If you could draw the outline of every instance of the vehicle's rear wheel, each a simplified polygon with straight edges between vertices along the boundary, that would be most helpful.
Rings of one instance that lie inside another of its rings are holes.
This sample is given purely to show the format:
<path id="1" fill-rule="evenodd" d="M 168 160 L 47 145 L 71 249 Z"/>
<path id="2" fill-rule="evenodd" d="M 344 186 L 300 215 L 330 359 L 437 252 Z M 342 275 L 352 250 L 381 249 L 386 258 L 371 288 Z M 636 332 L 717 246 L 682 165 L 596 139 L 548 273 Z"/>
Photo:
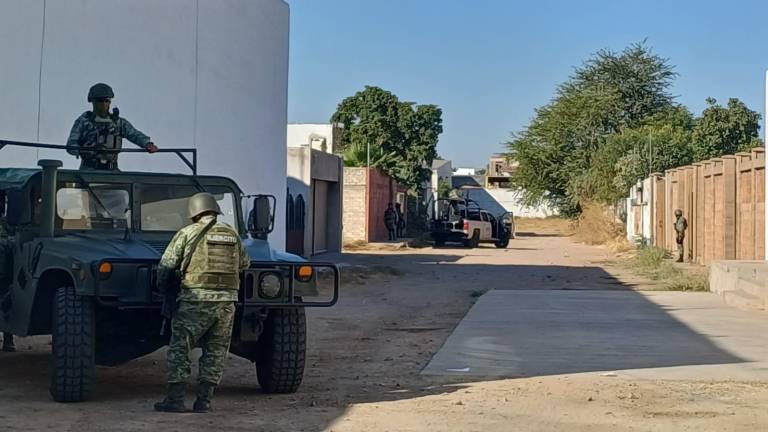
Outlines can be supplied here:
<path id="1" fill-rule="evenodd" d="M 480 234 L 479 230 L 474 230 L 471 238 L 464 240 L 464 246 L 468 248 L 476 248 L 479 246 L 480 240 Z"/>
<path id="2" fill-rule="evenodd" d="M 78 402 L 88 399 L 92 386 L 94 369 L 95 349 L 94 305 L 90 298 L 80 296 L 75 293 L 74 286 L 62 286 L 55 291 L 52 308 L 52 367 L 50 392 L 54 400 L 58 402 Z"/>
<path id="3" fill-rule="evenodd" d="M 302 382 L 305 363 L 306 347 L 306 320 L 304 308 L 286 308 L 284 309 L 272 309 L 264 323 L 264 330 L 258 342 L 258 355 L 256 363 L 258 381 L 263 390 L 267 393 L 291 393 L 296 392 Z"/>
<path id="4" fill-rule="evenodd" d="M 434 240 L 434 245 L 437 247 L 443 247 L 445 244 L 445 240 L 443 237 L 439 236 L 433 238 Z"/>

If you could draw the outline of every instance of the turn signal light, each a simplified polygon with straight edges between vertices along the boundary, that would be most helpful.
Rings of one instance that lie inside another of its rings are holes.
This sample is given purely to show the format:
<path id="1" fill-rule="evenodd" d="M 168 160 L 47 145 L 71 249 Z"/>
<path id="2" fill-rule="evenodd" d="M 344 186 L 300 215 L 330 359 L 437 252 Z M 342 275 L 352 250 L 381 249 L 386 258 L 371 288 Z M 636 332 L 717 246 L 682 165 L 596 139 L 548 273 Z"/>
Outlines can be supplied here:
<path id="1" fill-rule="evenodd" d="M 108 262 L 104 262 L 100 264 L 99 269 L 99 273 L 104 274 L 108 274 L 112 272 L 112 264 Z"/>
<path id="2" fill-rule="evenodd" d="M 296 272 L 296 276 L 299 281 L 305 282 L 309 280 L 312 276 L 313 274 L 313 268 L 310 266 L 301 266 L 297 268 Z"/>

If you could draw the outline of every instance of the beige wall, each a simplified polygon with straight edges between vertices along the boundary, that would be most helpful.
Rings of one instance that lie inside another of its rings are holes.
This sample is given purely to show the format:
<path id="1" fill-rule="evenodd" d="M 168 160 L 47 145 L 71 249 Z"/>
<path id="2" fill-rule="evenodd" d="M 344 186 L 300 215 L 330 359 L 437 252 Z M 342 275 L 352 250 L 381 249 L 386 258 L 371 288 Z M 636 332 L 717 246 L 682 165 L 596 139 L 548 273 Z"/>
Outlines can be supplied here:
<path id="1" fill-rule="evenodd" d="M 686 258 L 699 263 L 707 264 L 714 260 L 765 260 L 765 149 L 759 148 L 747 153 L 725 156 L 670 170 L 663 176 L 653 176 L 657 194 L 653 202 L 653 211 L 655 224 L 653 244 L 675 251 L 674 210 L 681 209 L 689 223 L 685 244 Z"/>

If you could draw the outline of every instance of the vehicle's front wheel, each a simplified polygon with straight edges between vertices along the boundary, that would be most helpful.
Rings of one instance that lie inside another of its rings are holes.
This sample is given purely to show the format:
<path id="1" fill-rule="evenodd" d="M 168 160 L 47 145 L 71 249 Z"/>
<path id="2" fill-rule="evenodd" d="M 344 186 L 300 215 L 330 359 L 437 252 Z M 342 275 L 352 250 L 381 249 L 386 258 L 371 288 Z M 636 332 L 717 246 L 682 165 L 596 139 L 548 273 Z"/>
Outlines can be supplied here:
<path id="1" fill-rule="evenodd" d="M 263 390 L 267 393 L 292 393 L 298 390 L 303 378 L 306 350 L 306 320 L 304 308 L 286 308 L 284 309 L 272 309 L 264 323 L 264 330 L 258 342 L 258 355 L 256 363 L 258 381 Z"/>
<path id="2" fill-rule="evenodd" d="M 503 249 L 507 247 L 510 241 L 509 237 L 504 238 L 500 239 L 494 243 L 497 248 Z"/>
<path id="3" fill-rule="evenodd" d="M 56 289 L 53 300 L 52 309 L 52 364 L 50 392 L 54 400 L 58 402 L 79 402 L 88 399 L 92 387 L 95 359 L 95 346 L 94 305 L 90 298 L 78 296 L 73 286 L 64 286 Z"/>

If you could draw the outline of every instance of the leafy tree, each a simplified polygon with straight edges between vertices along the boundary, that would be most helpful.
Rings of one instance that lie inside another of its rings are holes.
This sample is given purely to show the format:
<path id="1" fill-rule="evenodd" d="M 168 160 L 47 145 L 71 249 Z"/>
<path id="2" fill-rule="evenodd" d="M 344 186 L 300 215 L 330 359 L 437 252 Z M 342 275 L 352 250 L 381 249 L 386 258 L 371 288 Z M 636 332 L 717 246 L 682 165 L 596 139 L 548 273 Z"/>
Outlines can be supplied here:
<path id="1" fill-rule="evenodd" d="M 430 165 L 437 156 L 436 147 L 439 136 L 442 132 L 442 110 L 434 105 L 417 105 L 411 102 L 402 102 L 392 93 L 377 87 L 366 86 L 365 89 L 342 101 L 331 118 L 331 122 L 340 122 L 345 125 L 342 142 L 346 143 L 342 151 L 346 166 L 366 166 L 368 157 L 368 148 L 370 144 L 370 161 L 372 167 L 377 167 L 411 189 L 418 187 L 431 176 Z"/>
<path id="2" fill-rule="evenodd" d="M 441 179 L 438 183 L 438 187 L 437 192 L 438 198 L 448 198 L 452 189 L 453 189 L 450 181 Z"/>
<path id="3" fill-rule="evenodd" d="M 606 142 L 607 138 L 624 130 L 643 126 L 649 118 L 662 115 L 673 106 L 673 99 L 668 90 L 675 75 L 667 60 L 656 55 L 643 43 L 633 45 L 618 53 L 608 50 L 600 50 L 578 68 L 570 79 L 558 87 L 555 97 L 550 103 L 536 110 L 536 115 L 529 125 L 508 143 L 510 157 L 518 161 L 519 166 L 512 178 L 514 186 L 522 188 L 525 192 L 524 200 L 531 205 L 548 199 L 565 214 L 577 213 L 583 200 L 592 198 L 595 188 L 589 172 L 592 167 L 592 159 Z"/>
<path id="4" fill-rule="evenodd" d="M 703 112 L 694 129 L 692 142 L 694 157 L 698 160 L 704 160 L 751 149 L 762 145 L 758 132 L 761 115 L 751 110 L 742 102 L 735 98 L 728 99 L 727 107 L 720 106 L 713 97 L 706 100 L 708 106 Z"/>
<path id="5" fill-rule="evenodd" d="M 593 200 L 611 205 L 619 199 L 625 197 L 630 186 L 640 179 L 646 177 L 653 172 L 662 172 L 668 169 L 692 163 L 692 154 L 690 146 L 691 134 L 694 122 L 693 116 L 687 108 L 679 105 L 674 105 L 646 119 L 642 126 L 610 135 L 592 157 L 589 170 L 575 182 L 578 186 L 577 190 L 582 200 Z"/>

